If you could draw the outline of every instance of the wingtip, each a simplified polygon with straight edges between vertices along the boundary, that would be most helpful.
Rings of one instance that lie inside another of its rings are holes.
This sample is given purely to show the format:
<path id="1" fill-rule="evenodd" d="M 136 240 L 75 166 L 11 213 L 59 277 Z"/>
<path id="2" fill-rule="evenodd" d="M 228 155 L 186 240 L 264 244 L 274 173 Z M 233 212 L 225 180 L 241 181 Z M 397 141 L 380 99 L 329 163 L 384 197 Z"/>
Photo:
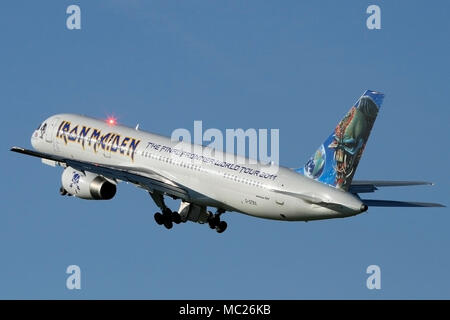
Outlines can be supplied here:
<path id="1" fill-rule="evenodd" d="M 434 182 L 424 181 L 419 181 L 417 185 L 428 185 L 433 186 L 434 184 Z"/>

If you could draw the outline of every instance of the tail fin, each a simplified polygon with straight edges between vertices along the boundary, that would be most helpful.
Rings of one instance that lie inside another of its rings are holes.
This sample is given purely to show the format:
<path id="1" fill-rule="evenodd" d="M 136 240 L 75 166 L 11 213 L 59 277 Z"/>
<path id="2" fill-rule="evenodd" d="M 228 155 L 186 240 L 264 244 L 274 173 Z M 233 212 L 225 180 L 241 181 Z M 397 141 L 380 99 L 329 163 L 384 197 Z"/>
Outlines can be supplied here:
<path id="1" fill-rule="evenodd" d="M 296 170 L 298 172 L 308 177 L 321 182 L 347 191 L 350 185 L 368 139 L 371 130 L 376 118 L 384 97 L 383 94 L 375 91 L 367 90 L 358 100 L 336 127 L 334 131 L 317 150 L 314 154 L 307 162 L 304 167 Z"/>

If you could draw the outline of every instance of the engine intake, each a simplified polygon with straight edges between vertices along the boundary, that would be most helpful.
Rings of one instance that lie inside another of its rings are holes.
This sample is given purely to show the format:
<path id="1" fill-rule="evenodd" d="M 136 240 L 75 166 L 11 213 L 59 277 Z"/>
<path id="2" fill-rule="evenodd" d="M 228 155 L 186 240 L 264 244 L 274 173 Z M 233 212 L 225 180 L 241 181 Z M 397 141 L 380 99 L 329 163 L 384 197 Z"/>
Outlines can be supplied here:
<path id="1" fill-rule="evenodd" d="M 79 198 L 93 200 L 107 200 L 111 199 L 115 196 L 117 188 L 115 184 L 109 181 L 103 177 L 90 172 L 82 172 L 67 166 L 62 175 L 62 186 L 68 193 Z"/>

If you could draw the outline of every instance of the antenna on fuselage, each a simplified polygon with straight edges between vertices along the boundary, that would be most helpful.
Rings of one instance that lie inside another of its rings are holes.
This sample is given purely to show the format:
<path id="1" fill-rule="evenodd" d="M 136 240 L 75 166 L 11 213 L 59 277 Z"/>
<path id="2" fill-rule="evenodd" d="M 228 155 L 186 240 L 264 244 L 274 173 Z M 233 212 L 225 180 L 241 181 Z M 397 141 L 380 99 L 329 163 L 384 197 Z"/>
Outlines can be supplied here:
<path id="1" fill-rule="evenodd" d="M 135 128 L 135 130 L 139 130 L 139 124 L 137 124 Z"/>

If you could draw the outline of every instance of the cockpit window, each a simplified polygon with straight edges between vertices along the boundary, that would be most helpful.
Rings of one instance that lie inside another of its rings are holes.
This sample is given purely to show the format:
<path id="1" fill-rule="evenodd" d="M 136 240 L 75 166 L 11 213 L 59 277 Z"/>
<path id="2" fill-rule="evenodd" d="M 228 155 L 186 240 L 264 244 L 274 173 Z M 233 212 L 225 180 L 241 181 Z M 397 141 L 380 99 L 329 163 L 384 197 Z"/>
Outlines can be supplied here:
<path id="1" fill-rule="evenodd" d="M 47 123 L 45 123 L 41 126 L 40 131 L 40 138 L 43 138 L 44 135 L 47 127 Z"/>
<path id="2" fill-rule="evenodd" d="M 39 124 L 39 125 L 36 130 L 39 130 L 42 124 L 43 123 Z"/>

